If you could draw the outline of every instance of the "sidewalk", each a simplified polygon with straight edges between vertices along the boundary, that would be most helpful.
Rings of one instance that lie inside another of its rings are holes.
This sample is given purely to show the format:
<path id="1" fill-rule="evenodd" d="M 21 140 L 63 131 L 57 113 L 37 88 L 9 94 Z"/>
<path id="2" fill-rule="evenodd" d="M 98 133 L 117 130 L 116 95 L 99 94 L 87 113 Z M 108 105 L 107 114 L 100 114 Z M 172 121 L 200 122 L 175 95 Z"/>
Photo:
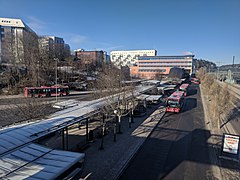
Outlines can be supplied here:
<path id="1" fill-rule="evenodd" d="M 134 118 L 134 122 L 131 128 L 128 127 L 128 119 L 124 118 L 121 125 L 122 134 L 117 134 L 117 140 L 115 143 L 113 140 L 113 133 L 111 132 L 104 137 L 103 150 L 99 150 L 101 139 L 96 139 L 84 152 L 86 155 L 85 162 L 81 178 L 82 177 L 85 177 L 90 174 L 89 179 L 105 179 L 110 180 L 117 179 L 121 175 L 122 171 L 126 168 L 128 163 L 135 154 L 140 148 L 143 144 L 146 139 L 150 134 L 154 128 L 164 115 L 164 109 L 160 108 L 156 106 L 152 106 L 152 108 L 148 109 L 148 115 L 142 117 Z"/>

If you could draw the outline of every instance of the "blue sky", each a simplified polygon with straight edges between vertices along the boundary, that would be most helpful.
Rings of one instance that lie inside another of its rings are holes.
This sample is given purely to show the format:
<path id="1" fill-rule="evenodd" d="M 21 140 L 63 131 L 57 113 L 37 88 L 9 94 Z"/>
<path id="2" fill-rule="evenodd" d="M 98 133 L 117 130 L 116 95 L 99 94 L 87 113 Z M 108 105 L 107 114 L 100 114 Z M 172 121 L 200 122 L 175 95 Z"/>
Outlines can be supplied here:
<path id="1" fill-rule="evenodd" d="M 232 63 L 232 57 L 235 56 L 235 62 L 240 64 L 240 0 L 100 0 L 7 0 L 0 0 L 0 17 L 20 18 L 34 30 L 38 35 L 53 35 L 63 37 L 66 43 L 70 45 L 72 50 L 80 48 L 87 50 L 104 50 L 109 53 L 112 50 L 151 49 L 156 49 L 159 55 L 178 55 L 186 52 L 190 52 L 194 53 L 196 58 L 200 58 L 224 64 L 228 63 Z"/>

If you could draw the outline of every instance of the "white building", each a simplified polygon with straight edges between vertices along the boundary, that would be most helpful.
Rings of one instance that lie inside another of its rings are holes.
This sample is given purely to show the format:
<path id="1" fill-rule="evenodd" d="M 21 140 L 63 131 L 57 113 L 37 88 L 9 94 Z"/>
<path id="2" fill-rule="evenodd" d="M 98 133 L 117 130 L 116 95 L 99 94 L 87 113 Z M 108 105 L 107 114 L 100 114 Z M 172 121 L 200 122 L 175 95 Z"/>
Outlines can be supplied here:
<path id="1" fill-rule="evenodd" d="M 31 58 L 38 50 L 38 37 L 36 33 L 30 28 L 20 19 L 4 18 L 0 18 L 0 62 L 13 63 L 22 63 L 26 61 L 24 60 Z"/>
<path id="2" fill-rule="evenodd" d="M 124 51 L 111 51 L 110 54 L 110 58 L 113 63 L 118 66 L 131 66 L 136 63 L 139 56 L 156 56 L 157 52 L 156 50 L 128 50 Z"/>

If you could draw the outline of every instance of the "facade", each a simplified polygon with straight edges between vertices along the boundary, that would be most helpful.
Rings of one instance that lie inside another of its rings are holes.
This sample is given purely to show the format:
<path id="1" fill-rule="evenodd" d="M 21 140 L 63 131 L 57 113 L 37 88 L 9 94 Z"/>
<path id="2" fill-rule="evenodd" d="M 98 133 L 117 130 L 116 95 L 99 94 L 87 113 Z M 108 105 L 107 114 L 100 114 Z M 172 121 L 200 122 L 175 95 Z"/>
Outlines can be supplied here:
<path id="1" fill-rule="evenodd" d="M 137 63 L 136 62 L 139 56 L 155 56 L 157 55 L 157 51 L 155 50 L 129 50 L 125 51 L 111 51 L 110 56 L 111 62 L 118 66 L 132 66 Z"/>
<path id="2" fill-rule="evenodd" d="M 51 39 L 52 39 L 53 43 L 53 54 L 54 58 L 58 58 L 59 60 L 63 60 L 64 58 L 64 42 L 63 38 L 58 37 L 54 36 L 46 36 Z"/>
<path id="3" fill-rule="evenodd" d="M 31 29 L 20 19 L 4 18 L 0 18 L 0 62 L 2 62 L 12 64 L 14 63 L 19 64 L 26 64 L 28 60 L 34 56 L 38 53 L 38 37 L 36 33 Z"/>
<path id="4" fill-rule="evenodd" d="M 104 63 L 109 64 L 110 62 L 110 54 L 109 56 L 105 50 L 104 53 L 104 61 L 103 59 Z"/>
<path id="5" fill-rule="evenodd" d="M 159 76 L 164 76 L 169 74 L 171 68 L 175 67 L 184 68 L 186 72 L 190 73 L 191 74 L 193 70 L 193 59 L 194 55 L 181 55 L 177 56 L 142 56 L 138 58 L 137 65 L 130 68 L 130 72 L 132 77 L 135 77 L 149 79 L 158 79 Z"/>
<path id="6" fill-rule="evenodd" d="M 53 52 L 54 52 L 53 39 L 52 39 L 47 36 L 41 36 L 43 37 L 39 37 L 39 46 L 40 56 L 44 58 L 51 59 L 55 58 L 54 57 Z"/>
<path id="7" fill-rule="evenodd" d="M 53 36 L 43 36 L 39 37 L 39 48 L 41 56 L 45 56 L 49 58 L 49 59 L 58 58 L 59 60 L 63 60 L 65 58 L 70 56 L 70 46 L 67 44 L 65 44 L 63 38 L 61 38 Z"/>
<path id="8" fill-rule="evenodd" d="M 64 44 L 64 57 L 69 57 L 71 55 L 70 46 L 69 44 Z"/>
<path id="9" fill-rule="evenodd" d="M 82 49 L 77 49 L 79 50 L 75 50 L 75 55 L 76 59 L 80 61 L 81 64 L 86 65 L 90 65 L 90 64 L 94 66 L 96 66 L 102 63 L 103 63 L 104 59 L 104 52 L 102 51 L 86 51 Z"/>

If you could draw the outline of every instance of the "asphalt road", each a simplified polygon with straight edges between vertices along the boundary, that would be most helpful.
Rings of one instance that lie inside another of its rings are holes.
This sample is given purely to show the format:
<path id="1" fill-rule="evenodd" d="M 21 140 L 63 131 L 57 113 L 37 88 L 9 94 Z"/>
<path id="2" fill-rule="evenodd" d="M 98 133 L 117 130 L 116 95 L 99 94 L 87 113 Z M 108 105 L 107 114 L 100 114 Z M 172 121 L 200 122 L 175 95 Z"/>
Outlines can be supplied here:
<path id="1" fill-rule="evenodd" d="M 78 93 L 80 94 L 71 94 L 68 96 L 66 96 L 58 97 L 58 100 L 70 100 L 68 99 L 82 100 L 87 101 L 85 100 L 90 100 L 94 99 L 94 95 L 92 94 L 82 94 Z M 16 98 L 3 98 L 1 99 L 0 97 L 0 105 L 4 105 L 17 104 L 21 104 L 26 103 L 26 102 L 26 98 L 23 97 L 20 97 Z M 56 97 L 46 97 L 42 98 L 34 98 L 34 99 L 34 100 L 38 101 L 41 102 L 46 102 L 55 101 L 56 99 Z M 33 98 L 29 98 L 28 97 L 27 99 L 32 100 L 33 100 L 33 99 Z"/>
<path id="2" fill-rule="evenodd" d="M 205 130 L 204 116 L 202 104 L 198 85 L 191 85 L 190 90 L 190 95 L 186 97 L 183 109 L 183 112 L 178 114 L 168 113 L 165 116 L 145 142 L 142 147 L 129 164 L 128 166 L 119 179 L 123 180 L 130 179 L 146 180 L 165 179 L 205 179 L 210 178 L 210 160 L 209 160 L 207 140 L 210 136 L 209 130 Z"/>

